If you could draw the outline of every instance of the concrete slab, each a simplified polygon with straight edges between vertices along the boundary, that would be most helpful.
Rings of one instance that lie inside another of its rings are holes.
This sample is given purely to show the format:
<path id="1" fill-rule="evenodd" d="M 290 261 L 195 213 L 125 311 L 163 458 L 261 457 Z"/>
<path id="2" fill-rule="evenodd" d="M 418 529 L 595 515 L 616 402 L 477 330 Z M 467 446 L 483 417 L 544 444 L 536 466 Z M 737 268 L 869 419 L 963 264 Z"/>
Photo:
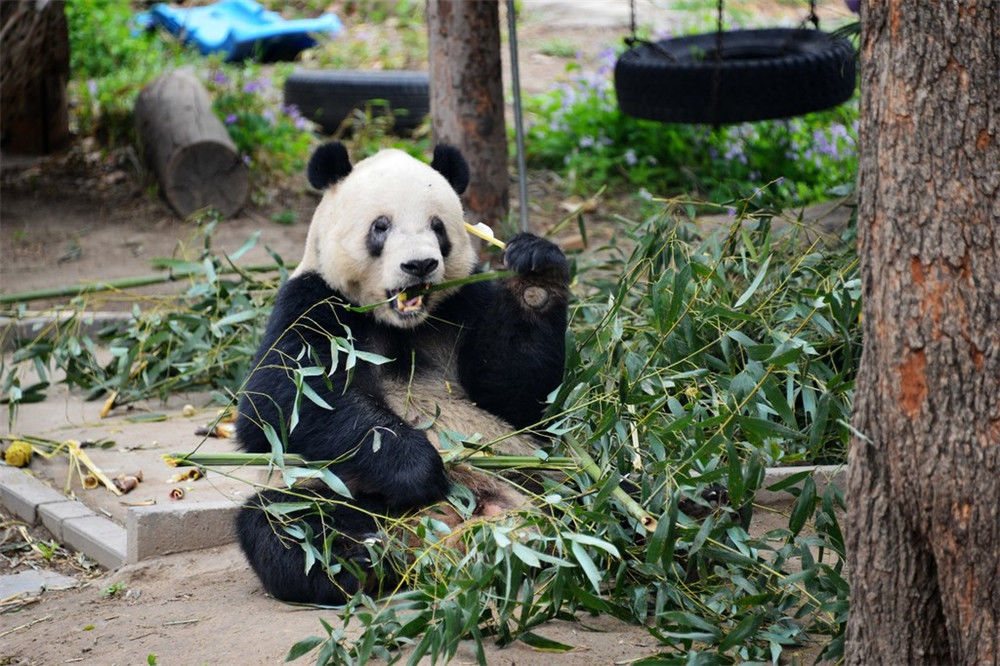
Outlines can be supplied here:
<path id="1" fill-rule="evenodd" d="M 65 501 L 66 497 L 57 491 L 34 478 L 30 473 L 24 470 L 0 464 L 0 503 L 18 518 L 30 525 L 37 525 L 40 519 L 38 512 L 39 507 L 48 503 L 56 503 Z"/>
<path id="2" fill-rule="evenodd" d="M 132 563 L 156 556 L 189 550 L 202 549 L 225 544 L 235 540 L 234 522 L 240 503 L 224 500 L 215 502 L 203 502 L 187 505 L 136 507 L 129 510 L 126 520 L 127 542 L 127 562 Z"/>
<path id="3" fill-rule="evenodd" d="M 46 590 L 68 589 L 76 587 L 80 584 L 75 578 L 49 570 L 29 570 L 0 576 L 0 600 L 23 594 L 34 594 Z"/>
<path id="4" fill-rule="evenodd" d="M 78 501 L 66 499 L 65 501 L 49 503 L 39 506 L 38 511 L 41 522 L 58 541 L 64 541 L 63 525 L 65 521 L 70 519 L 96 515 L 93 511 Z"/>
<path id="5" fill-rule="evenodd" d="M 0 465 L 0 503 L 20 519 L 32 524 L 42 522 L 57 540 L 79 550 L 108 568 L 168 553 L 199 549 L 231 542 L 234 538 L 232 523 L 237 508 L 254 489 L 248 481 L 257 482 L 262 477 L 258 468 L 210 472 L 196 481 L 171 482 L 181 469 L 167 465 L 163 457 L 170 453 L 185 453 L 197 450 L 204 453 L 236 452 L 235 442 L 228 439 L 207 439 L 194 433 L 218 415 L 206 395 L 178 396 L 165 403 L 152 402 L 118 410 L 100 419 L 101 401 L 89 402 L 62 386 L 54 386 L 47 401 L 21 406 L 15 430 L 54 441 L 98 442 L 106 439 L 114 443 L 108 448 L 91 446 L 84 449 L 93 463 L 109 477 L 142 472 L 143 481 L 132 491 L 119 497 L 103 486 L 90 490 L 84 489 L 81 476 L 64 455 L 46 459 L 36 455 L 28 471 Z M 183 500 L 170 500 L 170 491 L 179 487 L 185 491 Z M 185 404 L 198 405 L 192 417 L 181 415 Z M 68 486 L 75 500 L 54 489 Z M 142 421 L 151 414 L 159 414 L 154 421 Z"/>
<path id="6" fill-rule="evenodd" d="M 126 530 L 110 520 L 96 515 L 91 515 L 68 519 L 63 524 L 63 540 L 65 544 L 84 553 L 89 557 L 105 567 L 113 570 L 126 562 L 127 544 Z"/>

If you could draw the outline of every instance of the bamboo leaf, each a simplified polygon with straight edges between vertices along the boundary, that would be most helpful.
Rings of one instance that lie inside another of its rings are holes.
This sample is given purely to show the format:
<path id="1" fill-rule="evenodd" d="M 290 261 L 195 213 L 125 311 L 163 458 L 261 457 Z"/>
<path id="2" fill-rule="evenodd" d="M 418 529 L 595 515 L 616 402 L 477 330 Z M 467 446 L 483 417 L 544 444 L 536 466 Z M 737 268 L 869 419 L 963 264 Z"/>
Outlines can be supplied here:
<path id="1" fill-rule="evenodd" d="M 751 298 L 759 287 L 765 276 L 773 255 L 769 255 L 761 265 L 755 277 L 749 286 L 737 300 L 732 307 L 738 309 Z"/>
<path id="2" fill-rule="evenodd" d="M 285 658 L 285 662 L 290 662 L 298 659 L 311 651 L 323 643 L 327 639 L 317 636 L 311 636 L 297 642 L 290 648 L 288 653 Z"/>
<path id="3" fill-rule="evenodd" d="M 815 481 L 811 475 L 806 477 L 802 490 L 789 518 L 788 529 L 794 534 L 798 534 L 809 517 L 813 514 L 816 496 L 816 492 Z"/>
<path id="4" fill-rule="evenodd" d="M 526 564 L 533 567 L 541 567 L 541 562 L 536 553 L 522 544 L 517 542 L 512 542 L 512 552 L 522 561 Z"/>
<path id="5" fill-rule="evenodd" d="M 594 589 L 600 595 L 600 589 L 601 575 L 596 565 L 584 547 L 578 541 L 571 541 L 571 549 L 575 558 L 584 572 Z"/>
<path id="6" fill-rule="evenodd" d="M 545 652 L 562 653 L 572 651 L 575 647 L 539 635 L 531 631 L 522 633 L 518 636 L 518 640 L 537 650 Z"/>

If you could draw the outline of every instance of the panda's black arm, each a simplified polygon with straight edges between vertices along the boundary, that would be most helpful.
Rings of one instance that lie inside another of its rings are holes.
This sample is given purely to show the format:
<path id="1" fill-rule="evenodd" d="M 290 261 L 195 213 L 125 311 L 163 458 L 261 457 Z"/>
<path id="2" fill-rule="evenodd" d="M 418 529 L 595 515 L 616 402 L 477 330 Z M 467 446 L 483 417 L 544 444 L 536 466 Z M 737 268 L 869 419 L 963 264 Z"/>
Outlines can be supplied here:
<path id="1" fill-rule="evenodd" d="M 255 366 L 242 391 L 236 427 L 238 440 L 245 451 L 270 452 L 271 446 L 263 425 L 270 424 L 288 452 L 313 460 L 339 460 L 331 469 L 354 491 L 382 497 L 389 508 L 399 510 L 428 505 L 443 498 L 449 489 L 441 458 L 423 432 L 412 428 L 384 404 L 375 375 L 368 364 L 358 363 L 350 381 L 342 368 L 328 377 L 308 373 L 303 380 L 330 410 L 303 395 L 295 384 L 295 369 L 313 366 L 331 368 L 330 337 L 346 335 L 345 325 L 360 333 L 364 324 L 342 308 L 315 307 L 316 303 L 331 301 L 329 288 L 303 277 L 290 280 L 279 294 Z M 288 432 L 297 395 L 298 403 L 296 428 Z M 306 318 L 299 312 L 311 313 Z"/>
<path id="2" fill-rule="evenodd" d="M 467 285 L 462 296 L 468 300 L 468 311 L 477 313 L 471 319 L 460 349 L 459 364 L 460 380 L 471 399 L 481 407 L 520 428 L 537 423 L 543 414 L 545 397 L 562 382 L 565 362 L 565 335 L 567 323 L 568 283 L 569 272 L 566 258 L 555 244 L 530 234 L 519 234 L 508 242 L 504 263 L 517 274 L 497 283 Z"/>

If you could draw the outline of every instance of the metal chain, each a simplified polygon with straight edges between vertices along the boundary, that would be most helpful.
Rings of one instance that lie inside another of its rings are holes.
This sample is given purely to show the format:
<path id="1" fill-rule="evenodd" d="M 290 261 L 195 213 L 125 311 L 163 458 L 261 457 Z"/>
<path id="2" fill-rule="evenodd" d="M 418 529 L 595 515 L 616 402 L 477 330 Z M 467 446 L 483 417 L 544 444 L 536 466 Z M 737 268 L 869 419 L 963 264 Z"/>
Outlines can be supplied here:
<path id="1" fill-rule="evenodd" d="M 721 84 L 722 54 L 723 48 L 723 20 L 724 0 L 718 0 L 717 5 L 717 14 L 715 44 L 715 65 L 712 82 L 709 111 L 709 116 L 714 126 L 718 127 L 718 107 Z"/>

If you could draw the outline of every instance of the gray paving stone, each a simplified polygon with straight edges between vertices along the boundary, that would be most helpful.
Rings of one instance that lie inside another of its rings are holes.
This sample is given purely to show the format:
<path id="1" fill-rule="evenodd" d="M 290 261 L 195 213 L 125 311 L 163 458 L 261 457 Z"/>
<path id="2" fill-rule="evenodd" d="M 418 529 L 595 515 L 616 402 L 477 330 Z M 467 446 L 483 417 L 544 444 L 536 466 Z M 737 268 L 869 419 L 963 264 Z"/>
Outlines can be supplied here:
<path id="1" fill-rule="evenodd" d="M 79 582 L 74 578 L 48 570 L 29 570 L 21 572 L 0 576 L 0 599 L 5 599 L 12 596 L 27 593 L 36 593 L 46 589 L 64 589 L 77 586 Z"/>
<path id="2" fill-rule="evenodd" d="M 822 465 L 813 467 L 809 466 L 767 468 L 764 481 L 760 489 L 755 496 L 755 502 L 764 505 L 771 506 L 786 503 L 793 497 L 786 490 L 774 491 L 767 490 L 767 487 L 775 484 L 797 473 L 811 470 L 813 479 L 816 485 L 816 494 L 821 496 L 829 483 L 836 485 L 843 494 L 846 487 L 846 465 Z M 802 482 L 798 482 L 795 486 L 801 488 Z"/>
<path id="3" fill-rule="evenodd" d="M 125 563 L 127 549 L 126 532 L 124 528 L 105 518 L 95 515 L 67 519 L 63 523 L 63 540 L 65 544 L 82 552 L 103 566 L 113 570 Z"/>
<path id="4" fill-rule="evenodd" d="M 141 560 L 174 552 L 202 549 L 229 543 L 235 540 L 234 520 L 240 505 L 232 501 L 223 500 L 188 504 L 174 503 L 167 505 L 130 508 L 126 518 L 126 527 L 128 538 L 128 562 L 133 563 Z"/>
<path id="5" fill-rule="evenodd" d="M 67 499 L 61 502 L 55 502 L 43 504 L 38 507 L 38 512 L 41 522 L 58 541 L 63 541 L 63 523 L 68 519 L 94 515 L 95 513 L 81 502 Z"/>
<path id="6" fill-rule="evenodd" d="M 20 519 L 32 525 L 39 524 L 38 506 L 54 502 L 63 502 L 68 499 L 57 491 L 20 469 L 0 464 L 0 504 Z"/>

